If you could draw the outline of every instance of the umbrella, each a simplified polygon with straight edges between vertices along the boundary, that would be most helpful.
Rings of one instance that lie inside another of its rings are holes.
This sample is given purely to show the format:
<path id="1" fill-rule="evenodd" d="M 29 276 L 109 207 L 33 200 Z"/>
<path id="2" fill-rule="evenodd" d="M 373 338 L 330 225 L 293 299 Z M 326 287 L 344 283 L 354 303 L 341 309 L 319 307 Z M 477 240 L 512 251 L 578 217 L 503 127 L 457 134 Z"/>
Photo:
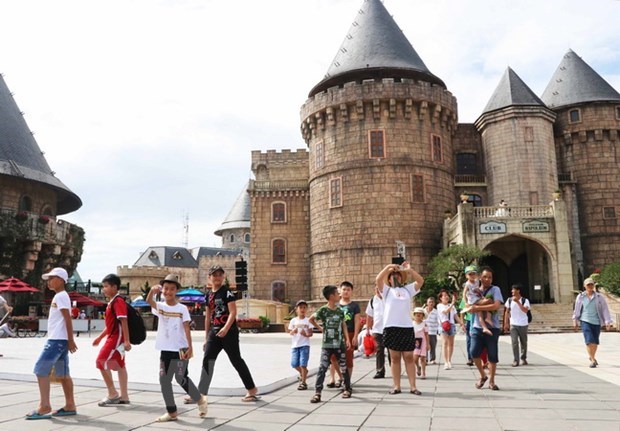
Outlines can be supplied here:
<path id="1" fill-rule="evenodd" d="M 107 305 L 106 303 L 94 299 L 80 293 L 76 291 L 71 291 L 73 292 L 69 292 L 69 296 L 72 303 L 75 301 L 78 307 L 87 306 L 103 307 Z"/>
<path id="2" fill-rule="evenodd" d="M 203 297 L 205 296 L 204 292 L 202 292 L 199 290 L 192 288 L 188 288 L 182 290 L 177 293 L 177 296 L 184 297 L 197 297 L 201 296 Z"/>
<path id="3" fill-rule="evenodd" d="M 205 299 L 204 295 L 200 296 L 193 296 L 189 295 L 191 296 L 178 296 L 179 301 L 184 302 L 204 303 Z"/>
<path id="4" fill-rule="evenodd" d="M 40 290 L 14 277 L 11 277 L 1 282 L 0 283 L 0 292 L 29 292 L 36 293 L 40 292 Z"/>
<path id="5" fill-rule="evenodd" d="M 131 302 L 131 304 L 134 308 L 139 307 L 137 308 L 149 307 L 150 309 L 151 305 L 143 299 L 142 298 L 138 298 Z"/>

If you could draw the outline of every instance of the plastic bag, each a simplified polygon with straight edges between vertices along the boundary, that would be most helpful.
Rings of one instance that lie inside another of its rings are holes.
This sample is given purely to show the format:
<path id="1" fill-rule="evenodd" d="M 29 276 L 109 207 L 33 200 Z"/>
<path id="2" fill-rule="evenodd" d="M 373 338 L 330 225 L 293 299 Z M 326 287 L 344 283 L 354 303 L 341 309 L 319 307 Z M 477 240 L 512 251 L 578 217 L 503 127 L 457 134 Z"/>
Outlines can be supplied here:
<path id="1" fill-rule="evenodd" d="M 364 352 L 366 356 L 369 356 L 376 352 L 376 343 L 372 334 L 368 334 L 364 336 L 363 340 Z"/>

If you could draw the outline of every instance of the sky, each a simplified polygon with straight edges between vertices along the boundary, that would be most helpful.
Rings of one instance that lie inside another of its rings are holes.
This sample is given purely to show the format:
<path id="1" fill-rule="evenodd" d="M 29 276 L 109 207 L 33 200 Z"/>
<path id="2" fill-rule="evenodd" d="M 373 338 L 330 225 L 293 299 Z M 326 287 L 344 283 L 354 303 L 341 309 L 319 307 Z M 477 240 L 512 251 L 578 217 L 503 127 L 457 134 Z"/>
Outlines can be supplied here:
<path id="1" fill-rule="evenodd" d="M 251 150 L 307 149 L 300 132 L 300 109 L 314 85 L 322 80 L 355 18 L 363 0 L 1 0 L 0 70 L 55 175 L 84 201 L 79 211 L 58 217 L 85 228 L 87 238 L 78 271 L 84 280 L 98 281 L 121 265 L 132 265 L 149 246 L 182 246 L 187 238 L 188 247 L 221 247 L 221 238 L 214 234 L 251 176 Z M 620 92 L 620 0 L 524 0 L 384 0 L 384 4 L 431 72 L 443 80 L 458 100 L 459 123 L 475 122 L 485 106 L 508 65 L 540 97 L 565 53 L 571 48 Z M 186 237 L 184 227 L 186 216 L 190 224 Z"/>

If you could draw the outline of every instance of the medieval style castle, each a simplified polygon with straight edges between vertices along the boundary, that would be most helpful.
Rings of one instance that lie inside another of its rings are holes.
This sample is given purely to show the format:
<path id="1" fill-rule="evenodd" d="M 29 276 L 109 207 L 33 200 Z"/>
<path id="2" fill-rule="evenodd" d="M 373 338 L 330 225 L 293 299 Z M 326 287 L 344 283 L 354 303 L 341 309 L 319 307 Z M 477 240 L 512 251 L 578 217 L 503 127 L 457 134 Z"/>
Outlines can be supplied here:
<path id="1" fill-rule="evenodd" d="M 524 283 L 533 302 L 569 302 L 581 276 L 620 258 L 620 227 L 616 216 L 620 202 L 620 164 L 616 152 L 620 122 L 620 94 L 571 50 L 566 53 L 541 98 L 534 94 L 512 69 L 507 69 L 483 112 L 474 124 L 458 124 L 457 101 L 440 78 L 432 74 L 379 0 L 365 0 L 324 79 L 313 87 L 301 109 L 301 134 L 309 150 L 252 152 L 252 168 L 255 178 L 248 186 L 250 214 L 250 289 L 254 297 L 293 302 L 300 298 L 320 299 L 320 288 L 346 279 L 353 282 L 357 299 L 371 296 L 376 273 L 397 253 L 397 242 L 406 248 L 406 258 L 424 275 L 428 262 L 441 248 L 457 243 L 473 244 L 490 251 L 497 282 L 506 294 L 512 282 Z M 509 206 L 496 207 L 503 198 Z"/>

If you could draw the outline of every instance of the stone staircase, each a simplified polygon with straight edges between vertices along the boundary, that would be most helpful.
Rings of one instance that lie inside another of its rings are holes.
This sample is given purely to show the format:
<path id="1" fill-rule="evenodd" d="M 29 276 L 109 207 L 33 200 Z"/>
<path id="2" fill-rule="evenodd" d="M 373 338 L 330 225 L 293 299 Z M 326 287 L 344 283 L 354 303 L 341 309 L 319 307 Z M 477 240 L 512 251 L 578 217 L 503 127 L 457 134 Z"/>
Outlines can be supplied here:
<path id="1" fill-rule="evenodd" d="M 531 308 L 532 316 L 532 322 L 529 324 L 528 333 L 541 333 L 564 332 L 573 330 L 572 314 L 573 308 L 573 304 L 532 304 Z"/>

